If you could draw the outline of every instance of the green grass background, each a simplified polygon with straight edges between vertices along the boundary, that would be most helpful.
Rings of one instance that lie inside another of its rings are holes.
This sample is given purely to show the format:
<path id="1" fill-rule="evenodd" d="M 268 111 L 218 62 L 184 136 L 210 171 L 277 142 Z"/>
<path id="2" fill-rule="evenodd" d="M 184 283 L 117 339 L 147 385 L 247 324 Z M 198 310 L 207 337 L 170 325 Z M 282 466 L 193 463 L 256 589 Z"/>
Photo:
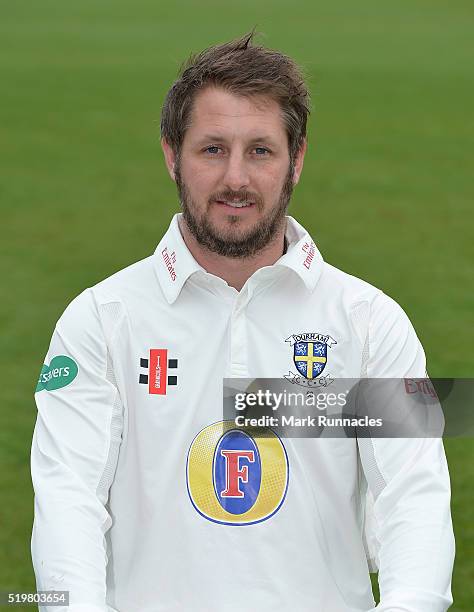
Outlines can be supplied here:
<path id="1" fill-rule="evenodd" d="M 191 52 L 242 34 L 257 25 L 263 43 L 291 54 L 305 67 L 313 97 L 308 154 L 301 184 L 296 190 L 290 212 L 306 224 L 327 261 L 382 288 L 406 309 L 426 349 L 431 376 L 473 376 L 473 227 L 474 47 L 472 34 L 473 0 L 401 0 L 397 2 L 334 0 L 327 2 L 306 0 L 224 3 L 215 1 L 83 0 L 79 2 L 0 0 L 0 168 L 0 252 L 1 256 L 0 345 L 2 381 L 0 393 L 0 590 L 33 590 L 34 582 L 29 553 L 32 512 L 32 494 L 28 462 L 35 411 L 32 394 L 53 327 L 67 303 L 83 289 L 152 252 L 177 208 L 175 188 L 166 175 L 159 147 L 158 128 L 161 102 L 183 59 Z M 458 544 L 453 587 L 456 611 L 474 610 L 474 454 L 472 438 L 445 441 L 453 486 L 452 507 Z"/>

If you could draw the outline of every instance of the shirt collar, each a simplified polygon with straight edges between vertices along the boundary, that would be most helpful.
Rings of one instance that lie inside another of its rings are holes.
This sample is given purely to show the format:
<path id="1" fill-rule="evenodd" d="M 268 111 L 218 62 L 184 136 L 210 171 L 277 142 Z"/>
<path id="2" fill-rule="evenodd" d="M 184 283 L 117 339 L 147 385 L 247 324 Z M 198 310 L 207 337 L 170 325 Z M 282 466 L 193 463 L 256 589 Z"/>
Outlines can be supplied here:
<path id="1" fill-rule="evenodd" d="M 294 272 L 301 278 L 308 290 L 312 291 L 316 285 L 322 272 L 324 261 L 320 253 L 310 235 L 303 226 L 296 221 L 292 216 L 286 216 L 287 221 L 286 236 L 288 243 L 288 247 L 287 252 L 273 265 L 286 267 Z"/>
<path id="2" fill-rule="evenodd" d="M 178 223 L 181 213 L 178 213 L 173 216 L 170 226 L 155 250 L 155 267 L 161 287 L 167 300 L 171 304 L 176 300 L 186 280 L 195 272 L 204 270 L 196 261 L 187 247 L 181 234 Z"/>
<path id="3" fill-rule="evenodd" d="M 171 304 L 176 300 L 184 284 L 192 274 L 199 271 L 207 273 L 196 261 L 187 247 L 181 234 L 178 223 L 181 213 L 177 213 L 173 216 L 170 226 L 155 250 L 155 267 L 159 282 L 167 300 Z M 287 251 L 273 266 L 278 267 L 285 267 L 296 273 L 303 281 L 308 290 L 313 290 L 321 274 L 323 261 L 322 257 L 308 232 L 291 216 L 287 216 L 286 236 L 288 243 Z"/>

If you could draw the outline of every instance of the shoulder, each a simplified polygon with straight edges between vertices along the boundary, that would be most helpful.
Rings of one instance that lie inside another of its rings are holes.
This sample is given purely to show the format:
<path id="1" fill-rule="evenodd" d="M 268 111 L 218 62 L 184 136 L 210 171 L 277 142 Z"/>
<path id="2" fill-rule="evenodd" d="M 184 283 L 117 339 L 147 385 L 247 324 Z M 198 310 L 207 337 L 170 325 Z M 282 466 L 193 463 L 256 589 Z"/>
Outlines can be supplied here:
<path id="1" fill-rule="evenodd" d="M 345 272 L 324 261 L 321 280 L 326 286 L 326 288 L 346 296 L 348 300 L 368 299 L 372 299 L 379 293 L 381 293 L 380 289 L 361 279 Z"/>
<path id="2" fill-rule="evenodd" d="M 326 292 L 333 294 L 339 298 L 349 310 L 363 303 L 367 304 L 372 315 L 379 314 L 383 316 L 406 316 L 401 306 L 391 297 L 386 294 L 380 289 L 366 281 L 345 272 L 325 262 L 321 277 L 322 289 Z"/>
<path id="3" fill-rule="evenodd" d="M 69 331 L 74 334 L 84 334 L 88 329 L 90 334 L 96 334 L 99 329 L 106 338 L 112 335 L 120 322 L 131 309 L 131 304 L 138 304 L 151 293 L 155 298 L 163 295 L 154 268 L 154 257 L 150 256 L 127 267 L 115 273 L 93 286 L 86 289 L 71 301 L 58 321 L 57 326 Z"/>
<path id="4" fill-rule="evenodd" d="M 333 307 L 340 316 L 344 315 L 350 318 L 360 330 L 360 335 L 364 336 L 371 316 L 381 305 L 391 301 L 380 289 L 365 281 L 341 270 L 328 263 L 324 262 L 320 281 L 316 287 L 316 292 L 320 292 L 333 303 Z"/>
<path id="5" fill-rule="evenodd" d="M 108 277 L 90 288 L 98 304 L 106 303 L 112 301 L 123 301 L 133 296 L 139 295 L 154 289 L 159 289 L 159 286 L 155 271 L 154 262 L 155 259 L 153 255 L 134 263 Z"/>
<path id="6" fill-rule="evenodd" d="M 370 360 L 368 364 L 368 375 L 378 377 L 403 376 L 408 372 L 423 376 L 425 371 L 425 359 L 421 345 L 409 318 L 402 307 L 391 297 L 387 295 L 380 289 L 363 280 L 342 271 L 325 262 L 321 280 L 322 285 L 316 287 L 316 291 L 323 291 L 325 295 L 332 295 L 335 299 L 334 308 L 350 320 L 350 324 L 367 352 L 367 356 Z"/>

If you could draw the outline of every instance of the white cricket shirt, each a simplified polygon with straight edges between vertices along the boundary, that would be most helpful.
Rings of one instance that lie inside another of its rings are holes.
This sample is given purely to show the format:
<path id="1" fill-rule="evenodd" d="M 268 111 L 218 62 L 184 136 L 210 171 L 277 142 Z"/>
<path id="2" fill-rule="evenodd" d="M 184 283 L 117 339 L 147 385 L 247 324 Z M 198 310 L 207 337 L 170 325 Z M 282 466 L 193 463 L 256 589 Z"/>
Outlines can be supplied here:
<path id="1" fill-rule="evenodd" d="M 444 612 L 450 605 L 454 542 L 450 513 L 450 482 L 441 439 L 291 439 L 245 440 L 247 450 L 237 458 L 222 418 L 222 382 L 224 377 L 284 377 L 296 373 L 291 336 L 326 338 L 323 357 L 316 359 L 312 375 L 336 377 L 425 377 L 425 355 L 405 312 L 380 290 L 325 263 L 308 233 L 290 216 L 287 225 L 288 251 L 274 265 L 257 270 L 239 292 L 200 267 L 183 242 L 176 215 L 154 255 L 121 271 L 79 295 L 68 307 L 56 326 L 36 391 L 38 414 L 32 448 L 32 474 L 35 491 L 35 519 L 31 546 L 38 590 L 69 590 L 71 612 L 359 612 L 373 609 L 366 548 L 373 550 L 378 565 L 381 596 L 380 612 Z M 217 461 L 233 465 L 234 483 L 218 487 Z M 366 524 L 366 506 L 370 508 L 371 527 Z M 247 483 L 258 482 L 257 490 Z"/>

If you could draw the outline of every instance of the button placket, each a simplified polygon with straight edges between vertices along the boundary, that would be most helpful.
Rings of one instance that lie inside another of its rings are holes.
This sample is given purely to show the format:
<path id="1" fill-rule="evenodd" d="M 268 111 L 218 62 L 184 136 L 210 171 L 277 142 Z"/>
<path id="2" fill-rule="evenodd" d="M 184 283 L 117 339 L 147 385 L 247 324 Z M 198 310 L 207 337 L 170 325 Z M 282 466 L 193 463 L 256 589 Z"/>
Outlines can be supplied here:
<path id="1" fill-rule="evenodd" d="M 246 308 L 251 296 L 247 285 L 239 294 L 235 302 L 231 315 L 230 344 L 231 342 L 230 353 L 230 377 L 248 377 L 247 341 L 246 318 Z"/>

